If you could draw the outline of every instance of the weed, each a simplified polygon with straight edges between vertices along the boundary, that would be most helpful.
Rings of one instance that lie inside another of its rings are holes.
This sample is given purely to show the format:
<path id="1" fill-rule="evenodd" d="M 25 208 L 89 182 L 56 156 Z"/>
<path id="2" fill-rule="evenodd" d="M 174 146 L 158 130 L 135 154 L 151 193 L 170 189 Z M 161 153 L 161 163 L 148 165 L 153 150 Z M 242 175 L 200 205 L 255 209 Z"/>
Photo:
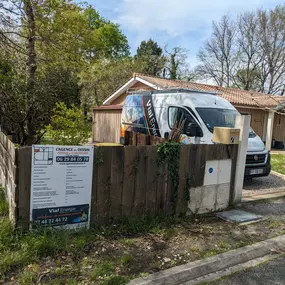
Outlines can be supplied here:
<path id="1" fill-rule="evenodd" d="M 57 267 L 58 265 L 58 267 L 61 266 L 61 262 L 60 259 L 56 259 L 55 263 Z"/>
<path id="2" fill-rule="evenodd" d="M 126 265 L 130 264 L 133 260 L 133 257 L 129 254 L 125 253 L 122 257 L 120 261 L 122 265 Z"/>
<path id="3" fill-rule="evenodd" d="M 69 279 L 54 279 L 44 284 L 47 285 L 76 285 L 79 283 L 76 280 L 68 278 Z"/>
<path id="4" fill-rule="evenodd" d="M 122 285 L 126 284 L 129 280 L 129 278 L 125 276 L 113 276 L 106 278 L 102 283 L 102 285 Z"/>
<path id="5" fill-rule="evenodd" d="M 227 243 L 225 241 L 221 241 L 218 243 L 218 247 L 222 249 L 227 249 L 228 247 Z"/>
<path id="6" fill-rule="evenodd" d="M 151 268 L 156 271 L 159 271 L 161 269 L 161 265 L 160 261 L 156 260 L 158 261 L 153 261 L 151 264 Z"/>
<path id="7" fill-rule="evenodd" d="M 271 229 L 274 229 L 279 227 L 283 224 L 279 221 L 273 221 L 271 222 L 270 223 L 268 227 Z"/>
<path id="8" fill-rule="evenodd" d="M 121 240 L 120 238 L 120 243 L 124 244 L 126 246 L 132 246 L 134 244 L 134 240 L 133 239 L 123 238 Z"/>
<path id="9" fill-rule="evenodd" d="M 5 198 L 4 189 L 0 187 L 0 216 L 4 216 L 8 215 L 9 209 L 8 203 L 7 203 Z"/>
<path id="10" fill-rule="evenodd" d="M 33 284 L 37 281 L 38 271 L 39 269 L 37 264 L 32 264 L 34 265 L 31 265 L 22 272 L 19 278 L 19 284 L 24 285 L 28 285 Z"/>
<path id="11" fill-rule="evenodd" d="M 166 141 L 159 144 L 157 144 L 158 164 L 159 165 L 167 165 L 169 175 L 174 191 L 174 199 L 175 203 L 177 202 L 178 190 L 180 176 L 179 175 L 179 168 L 180 148 L 181 144 L 176 142 Z"/>
<path id="12" fill-rule="evenodd" d="M 55 274 L 58 275 L 67 275 L 65 274 L 69 273 L 70 269 L 67 267 L 63 266 L 61 267 L 57 267 L 55 270 Z"/>
<path id="13" fill-rule="evenodd" d="M 199 254 L 200 254 L 200 249 L 196 246 L 191 246 L 189 250 L 194 253 Z"/>
<path id="14" fill-rule="evenodd" d="M 144 272 L 142 272 L 140 275 L 140 277 L 145 278 L 150 275 L 148 274 L 150 273 Z"/>
<path id="15" fill-rule="evenodd" d="M 95 281 L 100 278 L 103 278 L 107 276 L 112 274 L 114 271 L 115 266 L 114 265 L 112 262 L 108 261 L 104 261 L 104 262 L 98 264 L 96 269 L 92 272 L 91 276 L 91 280 Z"/>
<path id="16" fill-rule="evenodd" d="M 226 249 L 217 248 L 215 249 L 209 250 L 201 253 L 201 257 L 204 258 L 210 257 L 214 255 L 216 255 L 222 253 L 226 251 Z"/>

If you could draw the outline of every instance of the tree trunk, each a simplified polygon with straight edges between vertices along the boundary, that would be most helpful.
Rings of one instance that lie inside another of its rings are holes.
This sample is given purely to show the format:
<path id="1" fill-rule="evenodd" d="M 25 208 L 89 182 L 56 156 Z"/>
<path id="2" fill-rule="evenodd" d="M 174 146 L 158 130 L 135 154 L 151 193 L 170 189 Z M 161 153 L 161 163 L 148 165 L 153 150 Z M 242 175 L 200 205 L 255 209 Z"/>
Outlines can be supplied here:
<path id="1" fill-rule="evenodd" d="M 27 138 L 24 144 L 30 145 L 34 142 L 36 133 L 34 120 L 35 112 L 35 74 L 37 67 L 35 46 L 36 36 L 36 27 L 34 11 L 32 3 L 32 0 L 24 0 L 24 9 L 27 19 L 28 32 L 27 49 L 28 58 L 27 63 L 27 71 L 28 75 L 27 80 L 27 105 L 28 111 L 27 109 L 28 114 L 27 119 Z"/>

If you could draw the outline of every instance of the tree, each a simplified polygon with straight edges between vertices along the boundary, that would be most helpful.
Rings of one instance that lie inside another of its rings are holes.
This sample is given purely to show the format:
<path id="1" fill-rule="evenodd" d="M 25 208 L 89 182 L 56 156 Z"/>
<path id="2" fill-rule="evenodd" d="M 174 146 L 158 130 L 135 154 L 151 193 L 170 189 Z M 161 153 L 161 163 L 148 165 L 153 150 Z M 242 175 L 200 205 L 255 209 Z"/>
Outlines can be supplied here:
<path id="1" fill-rule="evenodd" d="M 253 69 L 245 68 L 247 69 L 242 69 L 238 70 L 235 76 L 235 86 L 241 89 L 246 90 L 258 90 L 261 76 L 261 72 L 257 69 Z"/>
<path id="2" fill-rule="evenodd" d="M 256 13 L 243 13 L 237 20 L 237 24 L 238 28 L 237 33 L 237 41 L 236 41 L 238 53 L 237 69 L 236 74 L 233 74 L 232 78 L 236 86 L 242 89 L 249 90 L 260 90 L 260 82 L 262 74 L 261 72 L 260 65 L 263 61 L 262 57 L 260 53 L 260 48 L 261 42 L 258 30 L 258 18 Z"/>
<path id="3" fill-rule="evenodd" d="M 83 144 L 87 142 L 91 135 L 91 127 L 83 113 L 81 109 L 76 107 L 73 105 L 69 108 L 62 102 L 56 104 L 56 108 L 54 108 L 52 117 L 51 118 L 51 122 L 46 128 L 48 136 L 54 144 L 63 145 L 79 145 Z"/>
<path id="4" fill-rule="evenodd" d="M 67 2 L 63 0 L 47 0 L 37 7 L 39 28 L 38 29 L 38 35 L 40 35 L 38 42 L 38 49 L 47 62 L 56 63 L 70 67 L 73 65 L 77 68 L 87 63 L 88 64 L 101 58 L 114 59 L 125 57 L 129 55 L 129 47 L 127 39 L 120 29 L 118 25 L 111 22 L 102 17 L 92 6 L 78 5 L 72 2 Z"/>
<path id="5" fill-rule="evenodd" d="M 167 55 L 167 59 L 164 71 L 163 77 L 168 77 L 173 80 L 180 79 L 187 79 L 187 81 L 190 81 L 192 77 L 190 74 L 187 63 L 186 64 L 187 54 L 188 50 L 184 48 L 180 47 L 175 47 L 170 51 L 167 50 L 167 46 L 166 45 L 165 50 L 165 51 Z"/>
<path id="6" fill-rule="evenodd" d="M 37 56 L 35 48 L 36 33 L 35 14 L 32 0 L 13 1 L 4 0 L 0 5 L 1 24 L 5 26 L 0 31 L 1 36 L 8 47 L 17 50 L 22 53 L 27 57 L 26 62 L 26 74 L 27 72 L 25 96 L 26 94 L 25 126 L 22 127 L 22 130 L 26 130 L 22 135 L 25 137 L 22 139 L 28 143 L 32 143 L 35 132 L 34 126 L 35 112 L 34 108 L 35 106 L 35 75 L 37 68 Z M 20 46 L 20 40 L 25 40 L 26 48 Z M 25 27 L 25 33 L 18 29 L 20 24 Z M 19 36 L 16 41 L 10 34 L 14 35 L 14 37 Z"/>
<path id="7" fill-rule="evenodd" d="M 99 105 L 117 89 L 127 82 L 132 76 L 134 72 L 142 72 L 144 67 L 140 65 L 140 61 L 137 61 L 132 58 L 126 58 L 126 59 L 114 61 L 109 61 L 103 60 L 92 65 L 87 69 L 81 72 L 80 77 L 82 100 L 83 103 L 88 110 L 92 104 Z"/>
<path id="8" fill-rule="evenodd" d="M 166 59 L 163 53 L 163 49 L 159 46 L 157 42 L 156 42 L 151 39 L 147 40 L 149 41 L 142 41 L 140 45 L 137 49 L 137 53 L 135 56 L 135 60 L 141 61 L 142 69 L 141 71 L 146 74 L 154 76 L 159 76 L 161 73 L 165 64 L 166 60 Z"/>
<path id="9" fill-rule="evenodd" d="M 234 38 L 236 33 L 235 26 L 229 17 L 230 16 L 224 16 L 219 23 L 213 21 L 212 27 L 213 31 L 211 37 L 204 45 L 199 51 L 198 56 L 202 64 L 197 67 L 196 71 L 203 77 L 209 79 L 213 79 L 217 85 L 221 86 L 225 86 L 229 87 L 232 83 L 231 78 L 232 70 L 234 69 L 237 62 L 236 55 L 234 51 Z"/>
<path id="10" fill-rule="evenodd" d="M 262 60 L 261 66 L 262 72 L 261 91 L 271 94 L 279 93 L 283 92 L 284 88 L 285 72 L 285 32 L 284 34 L 285 26 L 285 5 L 281 6 L 276 6 L 276 8 L 270 11 L 265 11 L 259 10 L 257 15 L 259 20 L 259 31 L 261 42 L 261 53 L 260 53 Z"/>
<path id="11" fill-rule="evenodd" d="M 31 144 L 37 141 L 37 137 L 44 125 L 49 122 L 51 111 L 58 99 L 71 105 L 71 99 L 78 105 L 79 92 L 78 81 L 76 74 L 87 65 L 102 58 L 110 60 L 127 56 L 129 52 L 129 47 L 126 38 L 117 25 L 101 17 L 95 9 L 89 6 L 81 6 L 70 1 L 60 0 L 47 0 L 43 1 L 29 0 L 3 0 L 0 4 L 0 48 L 6 52 L 12 60 L 13 72 L 8 76 L 11 80 L 10 85 L 0 84 L 1 113 L 6 131 L 15 131 L 21 144 Z M 66 85 L 70 83 L 70 88 Z"/>
<path id="12" fill-rule="evenodd" d="M 211 37 L 200 50 L 198 54 L 201 63 L 196 70 L 203 79 L 212 80 L 221 86 L 234 86 L 248 90 L 252 89 L 270 94 L 283 94 L 285 75 L 285 32 L 285 5 L 280 5 L 271 10 L 260 10 L 250 13 L 244 13 L 235 19 L 225 15 L 220 22 L 213 22 L 213 29 Z"/>

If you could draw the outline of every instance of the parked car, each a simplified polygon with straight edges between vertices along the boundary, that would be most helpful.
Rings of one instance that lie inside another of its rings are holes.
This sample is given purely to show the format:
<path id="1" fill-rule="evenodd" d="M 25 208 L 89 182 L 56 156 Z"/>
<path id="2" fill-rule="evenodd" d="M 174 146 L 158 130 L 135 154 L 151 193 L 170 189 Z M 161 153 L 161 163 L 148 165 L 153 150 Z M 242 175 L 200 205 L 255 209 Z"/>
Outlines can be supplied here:
<path id="1" fill-rule="evenodd" d="M 214 127 L 227 127 L 234 128 L 237 115 L 239 115 L 238 111 L 226 100 L 218 96 L 214 93 L 208 93 L 184 89 L 171 89 L 160 91 L 145 91 L 127 96 L 124 104 L 122 114 L 121 135 L 120 142 L 124 144 L 124 132 L 127 130 L 151 135 L 161 137 L 168 137 L 175 123 L 182 117 L 186 119 L 180 141 L 185 144 L 195 143 L 212 144 L 212 140 Z M 270 157 L 270 153 L 265 147 L 260 137 L 250 128 L 248 143 L 248 148 L 246 160 L 245 176 L 249 177 L 268 176 L 271 170 Z"/>

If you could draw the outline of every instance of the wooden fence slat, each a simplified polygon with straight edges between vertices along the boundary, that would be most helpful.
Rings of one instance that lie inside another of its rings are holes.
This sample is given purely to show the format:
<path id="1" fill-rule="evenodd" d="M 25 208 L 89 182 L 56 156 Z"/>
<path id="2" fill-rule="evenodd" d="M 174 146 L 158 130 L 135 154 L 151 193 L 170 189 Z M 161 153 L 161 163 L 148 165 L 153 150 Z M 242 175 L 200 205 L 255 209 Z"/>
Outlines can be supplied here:
<path id="1" fill-rule="evenodd" d="M 28 229 L 29 225 L 30 215 L 30 207 L 31 177 L 32 147 L 25 147 L 23 148 L 17 149 L 17 155 L 18 177 L 18 215 L 18 219 L 19 225 L 24 229 Z"/>
<path id="2" fill-rule="evenodd" d="M 157 171 L 156 176 L 157 174 L 156 193 L 156 209 L 157 213 L 163 213 L 164 211 L 165 193 L 165 180 L 167 181 L 166 173 L 165 168 L 166 170 L 166 165 L 157 164 Z"/>
<path id="3" fill-rule="evenodd" d="M 135 216 L 140 216 L 144 214 L 145 208 L 145 204 L 146 182 L 146 168 L 147 164 L 146 163 L 147 159 L 146 158 L 146 154 L 147 146 L 138 146 L 137 149 L 137 165 L 135 179 L 135 193 L 134 206 L 132 210 L 132 214 Z"/>
<path id="4" fill-rule="evenodd" d="M 97 150 L 99 149 L 96 147 L 94 147 L 94 155 L 93 164 L 92 183 L 91 202 L 90 220 L 90 224 L 91 226 L 96 224 L 97 214 L 97 193 L 98 179 L 99 181 L 98 174 L 98 165 L 100 157 L 97 157 L 98 153 Z"/>
<path id="5" fill-rule="evenodd" d="M 137 133 L 133 132 L 129 132 L 129 145 L 135 145 L 133 146 L 137 145 Z"/>
<path id="6" fill-rule="evenodd" d="M 237 162 L 238 150 L 238 145 L 232 145 L 228 147 L 232 161 L 231 176 L 230 193 L 230 198 L 229 203 L 230 205 L 234 205 L 234 191 L 235 179 Z"/>
<path id="7" fill-rule="evenodd" d="M 131 216 L 132 212 L 133 202 L 134 204 L 135 182 L 135 176 L 137 157 L 137 147 L 135 146 L 125 146 L 124 149 L 124 173 L 123 184 L 122 205 L 122 215 L 126 217 Z"/>
<path id="8" fill-rule="evenodd" d="M 112 150 L 112 155 L 111 176 L 110 201 L 110 217 L 108 217 L 112 220 L 116 220 L 122 217 L 122 196 L 123 190 L 124 168 L 124 147 L 114 147 Z"/>
<path id="9" fill-rule="evenodd" d="M 207 145 L 202 144 L 200 145 L 192 145 L 190 148 L 190 153 L 189 155 L 191 160 L 190 165 L 190 174 L 192 178 L 191 187 L 198 187 L 203 185 L 204 181 L 204 177 L 206 160 L 206 155 Z"/>
<path id="10" fill-rule="evenodd" d="M 175 200 L 175 191 L 171 177 L 170 178 L 168 167 L 166 170 L 168 179 L 165 185 L 165 203 L 164 212 L 166 215 L 170 215 L 174 214 L 175 208 L 174 210 Z"/>
<path id="11" fill-rule="evenodd" d="M 147 149 L 147 172 L 146 177 L 147 181 L 146 184 L 146 195 L 145 197 L 146 201 L 146 205 L 145 209 L 146 213 L 151 214 L 152 214 L 156 212 L 157 200 L 156 202 L 157 196 L 157 150 L 156 146 L 149 146 Z"/>
<path id="12" fill-rule="evenodd" d="M 97 215 L 96 220 L 98 224 L 107 223 L 109 219 L 109 210 L 110 196 L 111 174 L 112 152 L 113 147 L 98 147 L 97 152 L 97 156 L 102 162 L 99 161 L 97 165 L 97 174 L 98 178 L 97 183 Z"/>
<path id="13" fill-rule="evenodd" d="M 189 168 L 190 162 L 190 156 L 189 158 L 190 149 L 189 145 L 182 145 L 180 150 L 179 169 L 179 183 L 177 196 L 175 213 L 178 214 L 182 213 L 186 213 L 187 209 L 188 202 L 186 198 L 186 194 L 185 191 L 189 191 L 188 190 L 184 188 L 187 186 L 187 179 L 190 178 Z"/>
<path id="14" fill-rule="evenodd" d="M 144 134 L 138 133 L 137 136 L 137 145 L 149 145 L 150 143 L 149 136 Z"/>
<path id="15" fill-rule="evenodd" d="M 207 145 L 207 149 L 206 160 L 214 160 L 229 159 L 228 145 L 222 144 L 215 144 L 211 145 Z"/>

